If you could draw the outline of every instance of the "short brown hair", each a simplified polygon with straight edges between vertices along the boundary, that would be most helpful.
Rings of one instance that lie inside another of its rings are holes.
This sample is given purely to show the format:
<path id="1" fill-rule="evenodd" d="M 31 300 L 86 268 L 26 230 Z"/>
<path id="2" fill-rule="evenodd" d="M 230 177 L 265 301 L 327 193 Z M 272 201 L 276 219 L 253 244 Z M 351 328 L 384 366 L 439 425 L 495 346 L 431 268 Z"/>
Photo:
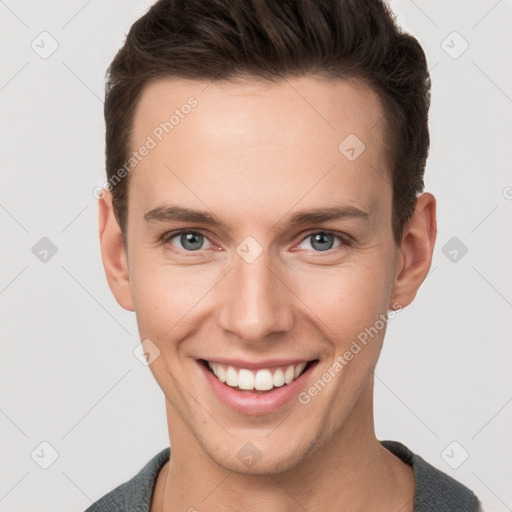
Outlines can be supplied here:
<path id="1" fill-rule="evenodd" d="M 277 80 L 293 76 L 313 74 L 332 79 L 354 78 L 361 79 L 377 93 L 383 106 L 386 144 L 390 149 L 390 169 L 393 187 L 393 234 L 397 244 L 401 239 L 404 226 L 412 215 L 418 194 L 424 188 L 423 175 L 429 148 L 428 113 L 430 102 L 430 79 L 425 54 L 415 38 L 401 31 L 384 0 L 160 0 L 132 25 L 125 42 L 108 68 L 104 111 L 106 126 L 106 169 L 109 182 L 129 159 L 134 113 L 144 87 L 156 79 L 172 77 L 214 80 L 251 76 L 257 79 Z M 125 242 L 127 214 L 128 179 L 122 179 L 112 189 L 114 210 Z"/>

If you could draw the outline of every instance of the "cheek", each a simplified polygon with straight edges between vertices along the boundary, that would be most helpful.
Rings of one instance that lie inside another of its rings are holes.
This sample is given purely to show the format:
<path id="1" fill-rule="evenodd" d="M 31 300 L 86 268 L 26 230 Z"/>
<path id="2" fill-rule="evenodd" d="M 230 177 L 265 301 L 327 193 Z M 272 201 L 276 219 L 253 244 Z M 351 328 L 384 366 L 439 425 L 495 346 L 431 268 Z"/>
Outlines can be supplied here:
<path id="1" fill-rule="evenodd" d="M 162 264 L 161 258 L 157 260 L 140 250 L 140 254 L 134 255 L 133 262 L 130 273 L 132 292 L 140 335 L 158 340 L 180 339 L 183 335 L 191 329 L 190 322 L 210 300 L 209 292 L 219 278 L 216 271 L 212 269 L 201 268 L 197 266 L 181 266 L 166 264 Z"/>
<path id="2" fill-rule="evenodd" d="M 317 325 L 325 324 L 323 329 L 329 339 L 339 340 L 340 345 L 348 343 L 366 328 L 374 324 L 381 314 L 386 312 L 391 292 L 391 284 L 390 273 L 383 260 L 379 261 L 369 261 L 352 265 L 342 266 L 321 272 L 318 269 L 301 273 L 296 279 L 293 287 L 294 291 L 301 299 L 310 311 L 310 316 Z"/>
<path id="3" fill-rule="evenodd" d="M 214 283 L 190 269 L 160 264 L 156 265 L 151 262 L 140 259 L 133 267 L 134 271 L 131 282 L 140 340 L 149 339 L 157 357 L 150 366 L 150 370 L 169 402 L 175 407 L 187 408 L 187 393 L 175 383 L 174 378 L 186 380 L 189 361 L 188 344 L 181 342 L 193 337 L 202 324 L 198 316 L 208 300 L 208 292 Z"/>

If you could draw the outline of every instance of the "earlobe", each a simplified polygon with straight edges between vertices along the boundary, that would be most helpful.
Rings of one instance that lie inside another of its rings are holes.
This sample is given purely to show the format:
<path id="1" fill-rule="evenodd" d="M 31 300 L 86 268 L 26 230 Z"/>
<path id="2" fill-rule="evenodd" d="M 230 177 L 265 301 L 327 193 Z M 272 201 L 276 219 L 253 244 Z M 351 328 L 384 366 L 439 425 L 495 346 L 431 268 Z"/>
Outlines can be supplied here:
<path id="1" fill-rule="evenodd" d="M 109 286 L 117 302 L 125 309 L 130 311 L 134 311 L 128 268 L 127 256 L 124 249 L 120 228 L 114 213 L 112 202 L 112 195 L 110 191 L 105 191 L 104 196 L 98 199 L 98 224 L 102 261 Z"/>
<path id="2" fill-rule="evenodd" d="M 436 212 L 436 199 L 431 193 L 423 193 L 418 197 L 413 215 L 405 227 L 401 243 L 400 243 L 395 284 L 390 304 L 398 304 L 402 307 L 409 305 L 415 297 L 420 286 L 426 277 L 430 269 L 437 231 Z"/>

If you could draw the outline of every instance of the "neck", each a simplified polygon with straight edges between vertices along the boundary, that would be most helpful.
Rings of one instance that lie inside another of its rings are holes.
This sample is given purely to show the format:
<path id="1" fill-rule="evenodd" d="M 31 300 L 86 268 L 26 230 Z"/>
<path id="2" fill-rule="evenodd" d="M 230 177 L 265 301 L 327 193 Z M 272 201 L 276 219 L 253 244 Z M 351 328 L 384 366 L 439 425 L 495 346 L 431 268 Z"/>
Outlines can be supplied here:
<path id="1" fill-rule="evenodd" d="M 380 444 L 375 436 L 373 418 L 373 378 L 371 383 L 365 388 L 344 424 L 328 441 L 308 455 L 292 469 L 282 473 L 262 475 L 241 474 L 232 472 L 218 465 L 205 454 L 188 429 L 173 429 L 171 453 L 171 459 L 160 472 L 154 494 L 151 512 L 198 511 L 202 512 L 243 510 L 249 512 L 264 510 L 270 512 L 291 512 L 302 508 L 309 511 L 334 510 L 360 512 L 413 512 L 414 492 L 414 471 Z M 172 412 L 172 422 L 176 425 L 176 414 L 167 402 L 168 421 Z M 188 436 L 178 435 L 188 432 Z"/>

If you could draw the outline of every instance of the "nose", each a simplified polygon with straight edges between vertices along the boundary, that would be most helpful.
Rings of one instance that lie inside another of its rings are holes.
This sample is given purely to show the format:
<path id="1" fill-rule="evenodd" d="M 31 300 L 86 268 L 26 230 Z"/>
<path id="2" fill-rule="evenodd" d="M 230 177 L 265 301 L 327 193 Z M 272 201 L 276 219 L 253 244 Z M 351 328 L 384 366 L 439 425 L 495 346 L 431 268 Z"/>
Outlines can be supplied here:
<path id="1" fill-rule="evenodd" d="M 223 330 L 234 334 L 247 343 L 261 345 L 266 344 L 272 337 L 273 341 L 292 329 L 294 319 L 293 312 L 294 295 L 287 285 L 282 274 L 275 264 L 273 269 L 268 252 L 264 251 L 254 262 L 250 263 L 241 258 L 235 258 L 234 268 L 228 274 L 222 284 L 221 294 L 219 298 L 220 308 L 218 319 L 220 326 Z"/>

